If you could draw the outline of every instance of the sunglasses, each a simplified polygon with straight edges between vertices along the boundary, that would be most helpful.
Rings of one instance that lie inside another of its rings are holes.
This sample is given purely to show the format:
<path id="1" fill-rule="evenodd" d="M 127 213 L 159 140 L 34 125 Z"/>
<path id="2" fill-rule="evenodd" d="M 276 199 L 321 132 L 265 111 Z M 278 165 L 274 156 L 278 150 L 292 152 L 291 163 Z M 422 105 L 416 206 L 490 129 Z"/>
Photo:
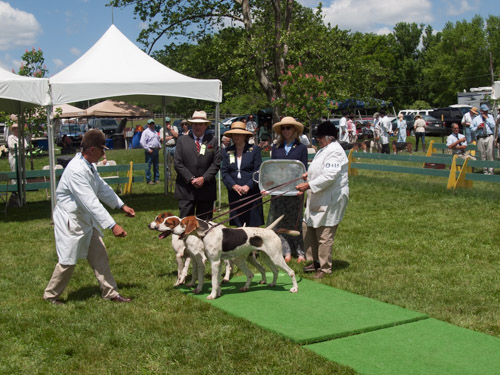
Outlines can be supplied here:
<path id="1" fill-rule="evenodd" d="M 282 128 L 281 126 L 282 130 L 289 130 L 293 128 L 293 126 L 282 126 Z"/>

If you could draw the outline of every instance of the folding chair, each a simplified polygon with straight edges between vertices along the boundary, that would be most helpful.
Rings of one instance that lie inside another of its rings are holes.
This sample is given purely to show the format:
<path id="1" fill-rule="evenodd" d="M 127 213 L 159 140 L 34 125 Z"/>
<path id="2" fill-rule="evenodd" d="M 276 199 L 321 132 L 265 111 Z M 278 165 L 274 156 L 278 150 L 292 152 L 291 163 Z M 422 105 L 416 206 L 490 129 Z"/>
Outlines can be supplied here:
<path id="1" fill-rule="evenodd" d="M 8 197 L 8 188 L 10 180 L 7 174 L 3 173 L 0 173 L 0 184 L 3 188 L 5 185 L 5 193 L 4 191 L 0 191 L 0 200 L 2 200 L 4 204 L 4 209 L 2 210 L 4 213 L 4 217 L 6 218 L 7 217 Z"/>
<path id="2" fill-rule="evenodd" d="M 99 161 L 97 164 L 98 168 L 100 166 L 115 166 L 117 165 L 116 161 L 112 160 L 107 160 L 106 164 L 103 163 L 103 161 Z M 103 177 L 101 176 L 107 183 L 113 183 L 113 179 L 119 178 L 119 174 L 117 170 L 115 175 Z M 119 192 L 121 191 L 120 186 L 120 184 L 118 184 L 117 187 L 117 192 Z"/>

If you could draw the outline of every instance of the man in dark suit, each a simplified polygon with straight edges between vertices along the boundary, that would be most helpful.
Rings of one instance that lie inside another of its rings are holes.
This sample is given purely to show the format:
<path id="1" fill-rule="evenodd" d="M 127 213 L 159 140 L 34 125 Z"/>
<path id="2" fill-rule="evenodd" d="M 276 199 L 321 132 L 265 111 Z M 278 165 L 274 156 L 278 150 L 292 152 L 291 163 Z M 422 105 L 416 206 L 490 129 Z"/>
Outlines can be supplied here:
<path id="1" fill-rule="evenodd" d="M 174 167 L 177 173 L 175 192 L 174 196 L 178 201 L 180 218 L 195 215 L 204 220 L 210 220 L 213 216 L 213 208 L 216 197 L 216 175 L 220 167 L 220 153 L 217 138 L 206 131 L 210 123 L 207 119 L 207 114 L 203 111 L 195 111 L 192 118 L 187 121 L 191 124 L 192 130 L 188 136 L 180 137 L 178 139 L 174 157 Z"/>

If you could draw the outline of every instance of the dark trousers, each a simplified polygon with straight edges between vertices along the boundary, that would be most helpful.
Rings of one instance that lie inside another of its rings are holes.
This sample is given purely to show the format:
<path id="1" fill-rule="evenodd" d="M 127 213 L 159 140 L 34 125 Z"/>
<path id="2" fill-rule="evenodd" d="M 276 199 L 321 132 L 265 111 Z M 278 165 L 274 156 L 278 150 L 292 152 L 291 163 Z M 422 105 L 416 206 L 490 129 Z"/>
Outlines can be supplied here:
<path id="1" fill-rule="evenodd" d="M 189 200 L 178 200 L 179 210 L 179 217 L 182 218 L 194 215 L 203 220 L 211 220 L 213 216 L 214 201 Z"/>
<path id="2" fill-rule="evenodd" d="M 158 149 L 154 149 L 152 153 L 145 151 L 145 161 L 148 165 L 146 170 L 145 171 L 146 182 L 155 181 L 159 181 L 160 174 L 159 171 L 159 151 Z M 153 176 L 152 178 L 151 171 L 151 167 L 153 167 Z"/>
<path id="3" fill-rule="evenodd" d="M 422 149 L 425 153 L 425 132 L 416 132 L 415 134 L 416 140 L 416 144 L 415 151 L 418 151 L 419 141 L 421 138 L 422 144 Z"/>
<path id="4" fill-rule="evenodd" d="M 383 153 L 390 154 L 389 143 L 385 144 L 382 144 L 382 148 L 381 152 Z"/>

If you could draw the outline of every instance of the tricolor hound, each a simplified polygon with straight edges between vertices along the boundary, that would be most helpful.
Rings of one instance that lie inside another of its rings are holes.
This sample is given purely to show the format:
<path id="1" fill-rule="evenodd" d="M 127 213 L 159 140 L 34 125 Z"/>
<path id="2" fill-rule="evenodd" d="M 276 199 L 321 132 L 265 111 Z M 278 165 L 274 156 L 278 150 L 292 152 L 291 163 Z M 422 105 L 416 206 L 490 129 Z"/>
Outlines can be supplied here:
<path id="1" fill-rule="evenodd" d="M 148 225 L 149 229 L 161 232 L 158 238 L 163 239 L 172 234 L 172 246 L 176 254 L 176 258 L 178 266 L 178 276 L 174 286 L 177 286 L 185 283 L 190 263 L 192 263 L 193 272 L 192 273 L 192 281 L 185 285 L 192 288 L 197 280 L 198 284 L 193 293 L 197 294 L 201 292 L 204 282 L 205 263 L 206 259 L 203 240 L 194 235 L 189 235 L 179 238 L 180 236 L 171 232 L 180 223 L 181 219 L 168 212 L 156 216 L 155 220 Z M 258 269 L 262 275 L 262 279 L 261 283 L 266 283 L 266 276 L 265 269 L 260 265 L 252 254 L 247 260 Z M 226 271 L 223 282 L 228 282 L 231 276 L 232 266 L 229 260 L 225 261 Z M 211 222 L 212 226 L 217 224 Z"/>
<path id="2" fill-rule="evenodd" d="M 259 250 L 263 260 L 273 272 L 273 280 L 270 286 L 275 286 L 278 275 L 277 266 L 284 270 L 290 277 L 293 285 L 289 292 L 296 293 L 298 289 L 294 271 L 287 265 L 283 258 L 281 240 L 273 229 L 281 220 L 283 215 L 266 228 L 245 227 L 236 229 L 225 227 L 221 225 L 213 225 L 194 216 L 189 216 L 182 219 L 179 225 L 174 228 L 173 233 L 184 236 L 195 233 L 202 239 L 205 246 L 205 254 L 211 263 L 212 279 L 212 290 L 207 299 L 214 299 L 221 295 L 220 280 L 220 261 L 232 258 L 235 263 L 248 277 L 242 291 L 248 290 L 254 274 L 248 268 L 244 260 L 253 250 Z M 287 232 L 291 235 L 293 231 L 281 230 L 277 232 Z"/>

